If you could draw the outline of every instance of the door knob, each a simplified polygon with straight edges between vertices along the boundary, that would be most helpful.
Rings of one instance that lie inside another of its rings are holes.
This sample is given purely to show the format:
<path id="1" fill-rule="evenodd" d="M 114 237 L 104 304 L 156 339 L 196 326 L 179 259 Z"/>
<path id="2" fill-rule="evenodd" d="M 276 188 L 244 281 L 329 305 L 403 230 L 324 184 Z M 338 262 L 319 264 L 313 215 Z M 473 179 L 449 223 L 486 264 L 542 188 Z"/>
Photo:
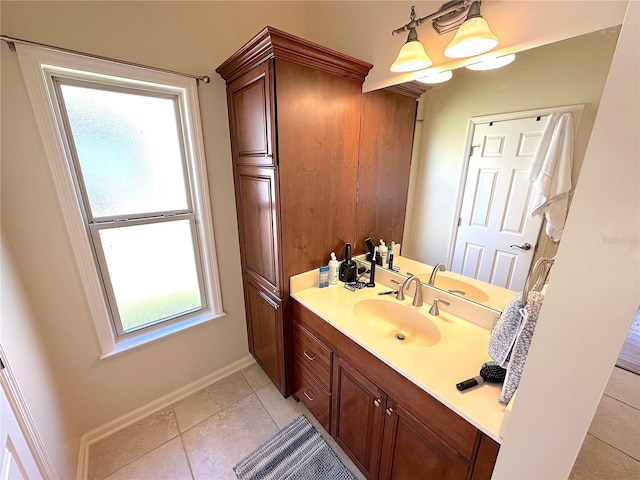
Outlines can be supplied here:
<path id="1" fill-rule="evenodd" d="M 510 245 L 510 249 L 511 248 L 515 247 L 520 249 L 526 251 L 530 250 L 532 246 L 530 243 L 525 243 L 522 245 Z"/>

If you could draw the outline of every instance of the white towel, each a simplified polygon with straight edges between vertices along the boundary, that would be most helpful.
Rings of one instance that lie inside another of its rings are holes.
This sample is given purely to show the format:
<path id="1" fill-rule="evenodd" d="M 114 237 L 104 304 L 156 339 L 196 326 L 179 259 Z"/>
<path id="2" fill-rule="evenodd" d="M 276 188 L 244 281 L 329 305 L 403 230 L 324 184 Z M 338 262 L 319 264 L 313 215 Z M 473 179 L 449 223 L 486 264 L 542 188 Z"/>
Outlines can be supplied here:
<path id="1" fill-rule="evenodd" d="M 552 113 L 550 117 L 534 154 L 532 163 L 528 173 L 528 178 L 534 182 L 533 189 L 533 199 L 531 205 L 531 215 L 533 216 L 544 213 L 547 223 L 545 231 L 551 240 L 558 242 L 561 238 L 567 214 L 569 195 L 571 188 L 571 175 L 573 156 L 573 149 L 574 133 L 572 115 L 568 113 Z"/>

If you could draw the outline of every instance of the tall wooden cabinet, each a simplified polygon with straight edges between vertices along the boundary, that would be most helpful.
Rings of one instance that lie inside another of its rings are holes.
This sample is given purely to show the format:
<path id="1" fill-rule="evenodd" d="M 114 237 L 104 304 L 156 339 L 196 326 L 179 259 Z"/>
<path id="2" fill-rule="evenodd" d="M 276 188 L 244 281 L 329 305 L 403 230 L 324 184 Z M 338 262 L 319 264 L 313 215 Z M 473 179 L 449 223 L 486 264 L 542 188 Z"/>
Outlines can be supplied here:
<path id="1" fill-rule="evenodd" d="M 330 251 L 341 252 L 346 242 L 354 243 L 362 83 L 372 65 L 338 53 L 272 28 L 267 27 L 216 69 L 226 82 L 239 235 L 250 352 L 285 397 L 293 391 L 293 371 L 292 326 L 289 299 L 289 277 L 327 263 Z"/>

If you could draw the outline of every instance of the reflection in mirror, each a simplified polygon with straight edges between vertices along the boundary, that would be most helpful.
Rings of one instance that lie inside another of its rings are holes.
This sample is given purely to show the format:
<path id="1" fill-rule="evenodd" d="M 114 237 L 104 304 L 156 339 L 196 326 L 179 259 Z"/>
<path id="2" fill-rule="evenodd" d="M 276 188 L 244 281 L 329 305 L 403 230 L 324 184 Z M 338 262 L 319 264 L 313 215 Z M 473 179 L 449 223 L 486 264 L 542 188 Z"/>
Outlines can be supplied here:
<path id="1" fill-rule="evenodd" d="M 419 262 L 425 272 L 407 271 L 417 274 L 425 274 L 428 282 L 432 267 L 442 262 L 448 269 L 437 276 L 454 278 L 454 253 L 473 138 L 470 128 L 472 118 L 526 111 L 547 111 L 553 107 L 585 105 L 576 123 L 572 175 L 572 190 L 576 184 L 619 33 L 619 26 L 518 53 L 515 62 L 500 69 L 487 71 L 455 70 L 452 81 L 434 86 L 421 96 L 418 114 L 402 251 L 402 256 L 396 259 L 396 266 L 402 265 L 402 259 Z M 540 256 L 553 257 L 558 245 L 547 239 L 543 223 L 529 241 L 533 255 L 527 265 Z M 470 277 L 496 284 L 485 287 L 509 287 L 508 293 L 522 289 L 524 282 L 509 283 L 507 274 L 500 278 L 480 277 L 478 273 L 459 270 L 459 282 L 474 283 Z M 488 301 L 476 292 L 474 300 L 470 294 L 468 299 L 486 305 Z M 502 310 L 504 303 L 490 306 Z M 462 290 L 444 285 L 444 290 Z"/>

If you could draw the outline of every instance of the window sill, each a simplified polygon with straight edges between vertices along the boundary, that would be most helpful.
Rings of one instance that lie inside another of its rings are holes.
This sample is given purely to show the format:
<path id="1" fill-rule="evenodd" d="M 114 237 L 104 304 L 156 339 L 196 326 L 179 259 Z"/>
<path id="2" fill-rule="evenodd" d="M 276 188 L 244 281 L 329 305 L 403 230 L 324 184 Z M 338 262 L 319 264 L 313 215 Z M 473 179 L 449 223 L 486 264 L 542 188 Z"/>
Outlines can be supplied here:
<path id="1" fill-rule="evenodd" d="M 183 321 L 163 326 L 120 339 L 116 340 L 113 349 L 100 355 L 100 359 L 106 359 L 120 354 L 149 344 L 161 339 L 171 336 L 201 324 L 211 322 L 227 315 L 223 312 L 216 314 L 210 311 Z"/>

